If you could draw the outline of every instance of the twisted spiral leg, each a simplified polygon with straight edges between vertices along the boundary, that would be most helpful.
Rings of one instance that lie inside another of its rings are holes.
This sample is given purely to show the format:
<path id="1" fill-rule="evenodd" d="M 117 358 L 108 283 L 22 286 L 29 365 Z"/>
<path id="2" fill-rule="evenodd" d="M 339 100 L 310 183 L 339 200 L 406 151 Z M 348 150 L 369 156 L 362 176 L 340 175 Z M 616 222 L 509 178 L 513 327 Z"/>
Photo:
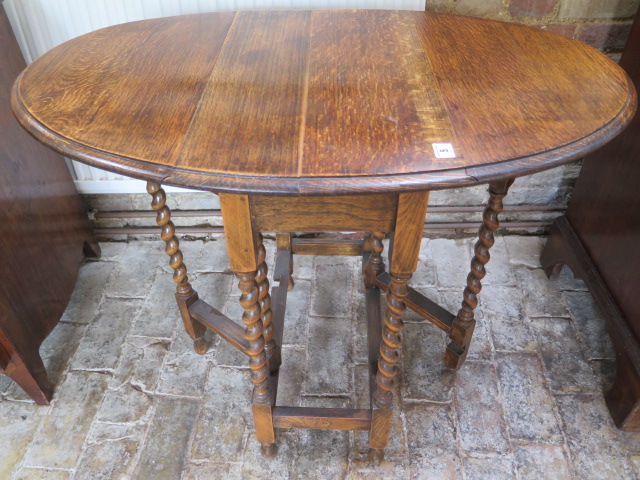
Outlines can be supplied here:
<path id="1" fill-rule="evenodd" d="M 183 255 L 179 247 L 179 241 L 175 234 L 175 226 L 171 220 L 171 212 L 166 203 L 166 195 L 160 184 L 149 180 L 147 184 L 147 191 L 152 197 L 151 205 L 153 210 L 157 212 L 156 224 L 161 227 L 161 237 L 166 243 L 165 252 L 170 256 L 169 265 L 174 270 L 173 279 L 177 286 L 176 291 L 176 298 L 186 331 L 194 341 L 194 350 L 200 354 L 206 353 L 208 346 L 204 338 L 206 328 L 191 317 L 188 310 L 189 306 L 198 300 L 198 296 L 188 281 L 187 269 L 183 261 Z"/>
<path id="2" fill-rule="evenodd" d="M 397 369 L 396 365 L 399 358 L 399 348 L 401 344 L 400 334 L 404 327 L 401 317 L 406 309 L 404 300 L 408 294 L 408 282 L 412 274 L 397 274 L 390 272 L 391 281 L 386 298 L 386 310 L 384 316 L 384 324 L 380 349 L 380 357 L 378 363 L 378 371 L 376 375 L 376 383 L 377 387 L 373 397 L 375 405 L 379 408 L 390 409 L 396 381 Z"/>
<path id="3" fill-rule="evenodd" d="M 258 268 L 255 279 L 258 286 L 258 300 L 261 311 L 261 317 L 263 328 L 263 333 L 265 344 L 265 352 L 269 360 L 270 369 L 273 373 L 279 369 L 281 362 L 280 352 L 275 343 L 274 336 L 274 326 L 272 322 L 270 287 L 267 277 L 268 269 L 266 262 L 266 251 L 263 242 L 262 234 L 258 234 Z"/>
<path id="4" fill-rule="evenodd" d="M 271 405 L 271 396 L 268 383 L 269 375 L 268 360 L 266 355 L 263 322 L 261 318 L 261 309 L 259 301 L 259 288 L 256 282 L 256 271 L 236 274 L 241 292 L 240 303 L 244 310 L 242 320 L 245 325 L 244 337 L 250 343 L 247 352 L 250 357 L 249 366 L 251 373 L 251 380 L 254 385 L 253 394 L 253 404 Z"/>
<path id="5" fill-rule="evenodd" d="M 448 368 L 458 369 L 462 365 L 467 355 L 475 326 L 474 311 L 478 303 L 478 295 L 482 287 L 481 281 L 486 274 L 485 266 L 490 259 L 489 249 L 494 245 L 494 232 L 499 226 L 498 214 L 503 210 L 503 201 L 513 180 L 511 179 L 506 181 L 491 183 L 489 188 L 490 198 L 489 202 L 483 213 L 483 224 L 479 230 L 479 240 L 476 242 L 470 272 L 467 278 L 467 285 L 464 290 L 462 305 L 454 321 L 449 335 L 451 340 L 445 353 L 444 363 Z"/>

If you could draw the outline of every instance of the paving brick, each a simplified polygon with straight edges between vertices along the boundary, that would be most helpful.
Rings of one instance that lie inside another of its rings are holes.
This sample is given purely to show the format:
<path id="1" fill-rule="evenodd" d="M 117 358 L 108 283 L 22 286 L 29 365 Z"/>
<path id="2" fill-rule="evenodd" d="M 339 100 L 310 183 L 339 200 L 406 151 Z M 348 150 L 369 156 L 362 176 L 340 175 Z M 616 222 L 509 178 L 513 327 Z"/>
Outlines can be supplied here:
<path id="1" fill-rule="evenodd" d="M 26 455 L 24 465 L 31 467 L 56 468 L 68 469 L 75 468 L 82 451 L 82 446 L 100 403 L 100 399 L 106 389 L 109 377 L 101 373 L 78 372 L 70 372 L 61 386 L 57 390 L 51 411 L 46 417 L 30 445 Z"/>
<path id="2" fill-rule="evenodd" d="M 311 281 L 301 279 L 296 281 L 294 289 L 288 292 L 283 333 L 283 344 L 292 345 L 306 345 L 307 339 L 307 319 L 309 310 L 311 291 Z"/>
<path id="3" fill-rule="evenodd" d="M 148 421 L 148 417 L 151 413 L 151 407 L 153 402 L 153 398 L 150 393 L 146 393 L 128 383 L 115 390 L 107 391 L 96 417 L 97 421 L 119 423 L 130 423 L 135 422 Z"/>
<path id="4" fill-rule="evenodd" d="M 452 404 L 439 405 L 435 404 L 407 404 L 404 408 L 406 420 L 411 479 L 454 479 L 462 477 L 462 465 L 457 450 L 457 434 L 455 424 L 455 413 Z"/>
<path id="5" fill-rule="evenodd" d="M 373 465 L 367 460 L 352 460 L 350 464 L 350 474 L 349 478 L 352 480 L 408 480 L 410 477 L 410 467 L 396 462 L 383 462 L 380 466 Z"/>
<path id="6" fill-rule="evenodd" d="M 439 288 L 456 288 L 463 289 L 466 284 L 466 278 L 469 272 L 470 268 L 471 257 L 470 250 L 474 240 L 466 239 L 453 241 L 445 239 L 432 239 L 429 243 L 433 256 Z"/>
<path id="7" fill-rule="evenodd" d="M 494 245 L 490 250 L 490 260 L 485 268 L 487 273 L 485 277 L 482 281 L 483 286 L 490 285 L 515 285 L 516 281 L 513 267 L 511 266 L 509 257 L 505 242 L 504 237 L 500 236 L 496 236 Z"/>
<path id="8" fill-rule="evenodd" d="M 514 453 L 516 468 L 518 475 L 521 480 L 546 480 L 567 479 L 571 478 L 571 474 L 564 447 L 559 445 L 528 445 L 514 448 Z"/>
<path id="9" fill-rule="evenodd" d="M 491 361 L 493 357 L 493 346 L 491 340 L 490 325 L 481 319 L 476 322 L 476 326 L 473 334 L 473 338 L 471 344 L 467 358 L 470 360 L 476 360 Z"/>
<path id="10" fill-rule="evenodd" d="M 563 295 L 568 307 L 578 334 L 578 339 L 588 360 L 615 359 L 615 353 L 611 339 L 608 334 L 605 327 L 605 319 L 595 304 L 593 297 L 589 292 L 564 292 Z"/>
<path id="11" fill-rule="evenodd" d="M 277 404 L 280 406 L 300 406 L 302 399 L 300 386 L 304 384 L 307 373 L 306 350 L 300 347 L 296 347 L 284 346 L 282 350 L 282 364 L 279 370 L 279 374 L 277 398 Z"/>
<path id="12" fill-rule="evenodd" d="M 11 473 L 14 471 L 21 461 L 27 446 L 46 413 L 47 408 L 39 407 L 34 404 L 19 402 L 4 401 L 0 403 L 0 416 L 2 420 L 0 423 L 0 436 L 4 448 L 0 448 L 0 479 L 11 479 Z"/>
<path id="13" fill-rule="evenodd" d="M 13 480 L 66 480 L 70 479 L 73 472 L 70 470 L 55 470 L 25 467 L 19 470 L 13 478 Z"/>
<path id="14" fill-rule="evenodd" d="M 177 354 L 169 352 L 165 358 L 165 362 L 161 371 L 157 389 L 157 392 L 165 394 L 202 397 L 205 383 L 210 364 L 206 357 L 193 353 Z"/>
<path id="15" fill-rule="evenodd" d="M 615 1 L 605 0 L 591 0 L 587 2 L 583 0 L 562 0 L 558 16 L 560 18 L 586 18 L 590 19 L 609 18 L 621 18 L 630 17 L 634 15 L 638 9 L 640 1 L 636 0 L 619 0 Z"/>
<path id="16" fill-rule="evenodd" d="M 455 4 L 455 9 L 457 13 L 465 15 L 476 16 L 489 16 L 498 14 L 502 9 L 502 0 L 458 0 Z"/>
<path id="17" fill-rule="evenodd" d="M 142 390 L 149 392 L 154 392 L 160 374 L 160 370 L 170 345 L 170 341 L 168 340 L 144 337 L 127 337 L 120 356 L 120 362 L 116 370 L 110 383 L 110 388 L 116 389 L 125 384 L 131 384 Z"/>
<path id="18" fill-rule="evenodd" d="M 542 269 L 531 270 L 524 268 L 518 268 L 515 272 L 522 294 L 524 310 L 528 317 L 569 317 L 569 312 L 563 299 L 561 292 L 553 282 L 548 280 Z"/>
<path id="19" fill-rule="evenodd" d="M 105 261 L 93 262 L 84 262 L 79 269 L 78 276 L 70 301 L 64 313 L 61 318 L 61 322 L 85 323 L 83 324 L 91 323 L 96 316 L 102 299 L 103 293 L 110 277 L 116 269 L 117 264 Z"/>
<path id="20" fill-rule="evenodd" d="M 560 444 L 564 441 L 554 400 L 547 388 L 542 369 L 542 365 L 538 356 L 529 354 L 499 354 L 496 358 L 497 369 L 503 400 L 504 411 L 510 438 L 518 443 L 527 444 L 543 443 L 548 444 Z"/>
<path id="21" fill-rule="evenodd" d="M 241 293 L 237 287 L 237 279 L 231 274 L 227 274 L 213 273 L 211 274 L 200 274 L 192 281 L 192 285 L 201 299 L 215 308 L 221 310 L 232 293 Z M 175 299 L 172 294 L 172 298 L 175 304 Z M 178 311 L 176 307 L 176 315 Z"/>
<path id="22" fill-rule="evenodd" d="M 176 303 L 175 296 L 176 287 L 169 274 L 164 274 L 161 271 L 156 277 L 141 308 L 134 321 L 130 331 L 130 335 L 138 335 L 171 339 L 175 331 L 177 322 L 179 322 L 180 314 Z"/>
<path id="23" fill-rule="evenodd" d="M 512 235 L 503 237 L 506 249 L 508 253 L 510 264 L 515 265 L 522 266 L 534 269 L 540 267 L 540 256 L 543 246 L 546 241 L 545 237 L 533 236 L 521 236 Z"/>
<path id="24" fill-rule="evenodd" d="M 583 356 L 569 320 L 563 319 L 538 319 L 533 322 L 538 335 L 541 356 L 545 369 L 545 373 L 550 389 L 554 392 L 566 393 L 571 392 L 600 392 L 601 388 L 597 378 Z"/>
<path id="25" fill-rule="evenodd" d="M 526 16 L 537 17 L 546 16 L 553 13 L 558 2 L 558 0 L 511 0 L 509 7 L 509 13 L 514 16 L 521 17 L 528 17 Z"/>
<path id="26" fill-rule="evenodd" d="M 210 462 L 194 462 L 189 465 L 187 473 L 183 476 L 184 480 L 227 480 L 231 479 L 242 478 L 241 468 L 241 464 Z"/>
<path id="27" fill-rule="evenodd" d="M 196 428 L 192 448 L 192 458 L 196 460 L 204 460 L 222 462 L 233 462 L 241 460 L 244 437 L 246 431 L 253 432 L 253 422 L 251 414 L 251 398 L 252 386 L 248 372 L 225 368 L 213 367 L 209 373 L 201 412 L 196 424 Z"/>
<path id="28" fill-rule="evenodd" d="M 573 272 L 569 268 L 565 266 L 561 271 L 559 275 L 557 280 L 552 281 L 557 284 L 557 288 L 563 291 L 588 291 L 585 283 L 580 279 L 574 276 Z"/>
<path id="29" fill-rule="evenodd" d="M 85 370 L 112 371 L 116 368 L 123 343 L 131 326 L 132 321 L 140 310 L 141 300 L 123 299 L 106 299 L 97 318 L 87 328 L 85 336 L 78 347 L 70 367 L 76 370 Z"/>
<path id="30" fill-rule="evenodd" d="M 314 292 L 311 303 L 311 314 L 320 317 L 329 317 L 350 318 L 352 310 L 352 297 L 355 261 L 347 257 L 319 257 L 316 259 Z"/>
<path id="31" fill-rule="evenodd" d="M 349 366 L 351 330 L 351 320 L 343 318 L 325 318 L 311 317 L 308 319 L 309 325 L 309 331 L 307 348 L 308 358 L 307 372 L 303 386 L 303 391 L 307 394 L 317 395 L 322 394 L 340 395 L 350 393 L 350 375 Z"/>
<path id="32" fill-rule="evenodd" d="M 128 478 L 143 439 L 145 429 L 140 425 L 123 425 L 96 423 L 93 428 L 87 441 L 87 445 L 74 476 L 74 480 L 84 480 L 107 479 Z"/>
<path id="33" fill-rule="evenodd" d="M 196 272 L 231 272 L 227 253 L 226 240 L 224 236 L 220 236 L 203 243 L 195 261 L 191 260 L 194 266 L 191 271 Z M 191 265 L 188 262 L 187 266 Z"/>
<path id="34" fill-rule="evenodd" d="M 175 397 L 158 397 L 154 416 L 141 451 L 139 462 L 132 476 L 137 479 L 172 480 L 179 478 L 185 466 L 189 440 L 198 412 L 198 403 L 192 399 Z"/>
<path id="35" fill-rule="evenodd" d="M 495 368 L 491 363 L 467 362 L 457 373 L 455 395 L 461 447 L 464 451 L 483 452 L 508 452 L 509 446 L 506 428 Z"/>
<path id="36" fill-rule="evenodd" d="M 452 371 L 444 367 L 443 360 L 446 344 L 446 334 L 433 325 L 427 324 L 406 324 L 403 335 L 402 355 L 400 361 L 400 368 L 402 372 L 402 381 L 401 385 L 403 400 L 416 400 L 443 403 L 450 402 L 452 398 L 452 385 L 455 375 Z"/>
<path id="37" fill-rule="evenodd" d="M 114 242 L 110 241 L 108 242 L 100 242 L 99 244 L 101 251 L 101 255 L 97 261 L 102 262 L 120 262 L 122 255 L 126 249 L 128 244 L 125 242 Z M 102 198 L 102 195 L 97 196 Z M 93 262 L 94 260 L 89 261 Z"/>
<path id="38" fill-rule="evenodd" d="M 624 455 L 617 442 L 617 434 L 601 395 L 570 394 L 557 396 L 557 401 L 565 426 L 566 436 L 571 456 L 571 462 L 576 478 L 592 478 L 613 479 L 632 478 L 632 464 Z"/>
<path id="39" fill-rule="evenodd" d="M 501 455 L 480 455 L 476 454 L 463 458 L 465 476 L 466 480 L 484 480 L 488 479 L 495 480 L 509 480 L 516 478 L 514 468 L 513 459 L 511 454 L 506 453 Z"/>
<path id="40" fill-rule="evenodd" d="M 316 257 L 309 255 L 295 255 L 293 261 L 294 268 L 293 275 L 294 279 L 304 279 L 309 280 L 313 277 L 315 269 L 314 263 Z"/>
<path id="41" fill-rule="evenodd" d="M 111 276 L 105 292 L 106 297 L 133 298 L 145 298 L 156 274 L 156 268 L 162 255 L 166 257 L 162 247 L 162 242 L 148 242 L 140 241 L 130 243 L 124 252 L 116 270 Z"/>
<path id="42" fill-rule="evenodd" d="M 345 478 L 348 470 L 348 444 L 349 432 L 343 431 L 328 431 L 303 429 L 299 431 L 299 439 L 292 455 L 293 459 L 290 479 L 295 480 L 306 480 L 312 478 L 318 478 L 319 472 L 325 479 L 332 479 Z M 348 406 L 344 399 L 336 398 L 311 398 L 305 400 L 305 406 L 314 406 L 322 408 L 344 408 Z"/>
<path id="43" fill-rule="evenodd" d="M 435 269 L 435 262 L 433 257 L 433 253 L 430 247 L 430 239 L 422 238 L 417 268 L 410 281 L 410 285 L 415 288 L 422 287 L 435 287 L 437 280 Z M 388 262 L 385 258 L 385 263 L 389 263 Z"/>

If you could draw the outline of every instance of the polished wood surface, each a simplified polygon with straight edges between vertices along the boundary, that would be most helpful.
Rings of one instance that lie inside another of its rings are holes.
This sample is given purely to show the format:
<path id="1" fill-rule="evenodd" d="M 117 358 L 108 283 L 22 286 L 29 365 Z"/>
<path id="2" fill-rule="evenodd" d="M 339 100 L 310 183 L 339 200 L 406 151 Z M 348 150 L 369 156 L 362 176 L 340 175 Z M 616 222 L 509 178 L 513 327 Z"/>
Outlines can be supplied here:
<path id="1" fill-rule="evenodd" d="M 617 425 L 628 430 L 640 430 L 640 296 L 637 289 L 640 284 L 640 198 L 638 194 L 638 181 L 640 177 L 640 118 L 636 116 L 627 129 L 611 143 L 585 160 L 565 216 L 555 223 L 541 259 L 549 274 L 557 273 L 562 264 L 568 265 L 576 275 L 584 280 L 604 314 L 608 329 L 616 349 L 616 378 L 612 388 L 606 395 L 607 404 Z M 620 62 L 638 87 L 640 83 L 640 20 L 636 19 Z"/>
<path id="2" fill-rule="evenodd" d="M 70 298 L 76 280 L 84 246 L 87 253 L 94 256 L 99 254 L 99 247 L 92 236 L 87 215 L 82 206 L 63 158 L 35 141 L 20 126 L 13 116 L 10 105 L 10 91 L 15 78 L 26 66 L 4 11 L 0 9 L 0 249 L 3 253 L 0 271 L 0 372 L 9 375 L 37 404 L 49 404 L 53 391 L 38 350 L 42 342 L 58 323 Z"/>
<path id="3" fill-rule="evenodd" d="M 612 61 L 584 44 L 530 27 L 471 18 L 421 12 L 391 11 L 242 12 L 192 15 L 130 23 L 93 32 L 57 47 L 33 63 L 17 81 L 12 104 L 21 123 L 41 141 L 83 162 L 136 177 L 222 192 L 313 195 L 433 189 L 526 174 L 566 162 L 600 146 L 623 128 L 634 113 L 636 98 L 624 72 Z M 454 158 L 436 158 L 434 145 L 438 143 L 451 143 Z"/>

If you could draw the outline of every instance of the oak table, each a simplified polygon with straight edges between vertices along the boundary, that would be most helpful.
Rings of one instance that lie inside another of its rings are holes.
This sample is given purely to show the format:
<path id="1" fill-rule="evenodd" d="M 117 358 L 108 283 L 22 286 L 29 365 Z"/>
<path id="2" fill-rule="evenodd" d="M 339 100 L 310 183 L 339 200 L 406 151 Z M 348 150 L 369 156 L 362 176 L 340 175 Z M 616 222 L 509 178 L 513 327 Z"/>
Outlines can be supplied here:
<path id="1" fill-rule="evenodd" d="M 252 402 L 256 433 L 265 456 L 275 455 L 275 427 L 368 430 L 372 457 L 380 460 L 389 438 L 392 400 L 404 310 L 410 307 L 450 335 L 444 359 L 446 366 L 459 369 L 467 354 L 474 326 L 474 313 L 503 199 L 514 178 L 569 162 L 604 144 L 624 128 L 636 110 L 635 90 L 624 71 L 602 54 L 578 42 L 524 26 L 455 16 L 403 11 L 244 11 L 193 15 L 136 22 L 103 29 L 69 41 L 39 58 L 15 82 L 12 107 L 23 126 L 43 143 L 83 163 L 146 180 L 177 284 L 176 299 L 186 328 L 199 354 L 207 350 L 203 335 L 209 327 L 247 355 L 254 385 Z M 327 409 L 278 406 L 276 394 L 287 290 L 292 288 L 292 254 L 362 255 L 367 310 L 371 396 L 371 409 Z M 450 313 L 407 286 L 416 268 L 430 190 L 480 184 L 489 183 L 489 198 L 459 313 Z M 161 183 L 215 192 L 219 195 L 231 268 L 239 279 L 244 329 L 198 297 L 190 284 Z M 366 241 L 335 241 L 292 238 L 291 232 L 336 232 L 367 231 Z M 277 251 L 273 287 L 270 291 L 261 232 L 277 232 Z M 388 274 L 382 259 L 384 235 L 391 234 Z M 386 312 L 380 310 L 380 291 L 386 292 Z"/>

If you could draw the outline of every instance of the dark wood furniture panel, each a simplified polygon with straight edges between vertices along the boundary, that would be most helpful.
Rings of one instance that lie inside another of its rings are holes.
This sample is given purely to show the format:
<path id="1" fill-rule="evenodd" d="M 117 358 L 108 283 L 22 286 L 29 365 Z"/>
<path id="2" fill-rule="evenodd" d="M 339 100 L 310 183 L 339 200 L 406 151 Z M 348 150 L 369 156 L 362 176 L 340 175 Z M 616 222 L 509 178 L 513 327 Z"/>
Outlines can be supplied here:
<path id="1" fill-rule="evenodd" d="M 586 158 L 565 216 L 556 221 L 542 256 L 542 264 L 549 275 L 557 274 L 563 264 L 569 266 L 574 274 L 585 281 L 607 319 L 607 328 L 615 345 L 617 372 L 613 387 L 606 395 L 607 404 L 617 425 L 627 430 L 640 430 L 640 306 L 640 295 L 637 290 L 640 285 L 640 194 L 637 187 L 640 177 L 640 117 L 636 116 L 628 128 L 610 144 Z M 640 22 L 636 19 L 620 62 L 634 82 L 637 89 L 640 85 Z"/>
<path id="2" fill-rule="evenodd" d="M 20 385 L 37 404 L 48 404 L 52 394 L 52 387 L 37 349 L 58 322 L 68 302 L 75 283 L 84 245 L 86 253 L 93 256 L 99 255 L 99 248 L 92 236 L 88 220 L 62 156 L 44 147 L 22 129 L 12 114 L 10 104 L 10 91 L 15 78 L 24 68 L 25 64 L 4 11 L 0 6 L 0 249 L 3 253 L 0 271 L 0 372 L 8 375 Z"/>

